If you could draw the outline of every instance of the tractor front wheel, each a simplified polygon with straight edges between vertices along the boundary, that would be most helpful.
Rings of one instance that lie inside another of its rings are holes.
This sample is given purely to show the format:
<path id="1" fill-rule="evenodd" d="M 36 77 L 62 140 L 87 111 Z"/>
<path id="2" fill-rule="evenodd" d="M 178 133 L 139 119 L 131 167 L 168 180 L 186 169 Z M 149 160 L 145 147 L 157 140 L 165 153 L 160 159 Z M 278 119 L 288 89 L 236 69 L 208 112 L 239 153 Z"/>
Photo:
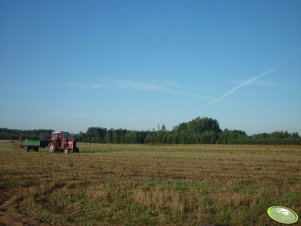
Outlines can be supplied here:
<path id="1" fill-rule="evenodd" d="M 69 147 L 65 147 L 63 151 L 66 155 L 67 154 L 70 152 L 68 148 Z"/>
<path id="2" fill-rule="evenodd" d="M 54 153 L 56 151 L 56 147 L 55 144 L 51 143 L 49 143 L 47 147 L 47 148 L 50 153 Z"/>

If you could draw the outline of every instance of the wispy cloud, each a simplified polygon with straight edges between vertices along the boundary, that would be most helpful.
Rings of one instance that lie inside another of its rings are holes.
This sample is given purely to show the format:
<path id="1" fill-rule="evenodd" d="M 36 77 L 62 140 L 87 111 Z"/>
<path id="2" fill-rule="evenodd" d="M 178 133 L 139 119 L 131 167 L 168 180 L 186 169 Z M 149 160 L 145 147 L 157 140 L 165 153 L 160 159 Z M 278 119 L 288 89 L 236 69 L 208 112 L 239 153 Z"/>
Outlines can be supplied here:
<path id="1" fill-rule="evenodd" d="M 147 82 L 139 82 L 127 80 L 123 80 L 119 82 L 123 87 L 135 89 L 137 89 L 149 91 L 166 93 L 175 95 L 188 97 L 200 99 L 205 100 L 210 100 L 210 97 L 205 96 L 183 91 L 178 89 L 174 89 L 174 84 L 172 84 L 173 87 L 169 87 L 165 82 L 164 85 L 160 84 L 151 83 Z"/>
<path id="2" fill-rule="evenodd" d="M 69 82 L 65 83 L 65 85 L 70 86 L 77 88 L 91 90 L 95 89 L 104 88 L 112 87 L 116 86 L 116 82 L 113 81 L 115 80 L 107 79 L 97 79 L 99 80 L 89 81 L 77 81 Z"/>
<path id="3" fill-rule="evenodd" d="M 187 97 L 199 99 L 204 100 L 211 100 L 211 98 L 207 96 L 201 95 L 196 94 L 184 91 L 179 88 L 182 88 L 178 85 L 177 89 L 174 84 L 174 81 L 171 85 L 167 85 L 166 81 L 163 86 L 163 84 L 159 84 L 146 82 L 139 82 L 128 80 L 122 80 L 124 81 L 120 81 L 123 86 L 129 88 L 134 89 L 147 90 L 145 91 L 157 92 L 166 93 L 174 95 Z"/>
<path id="4" fill-rule="evenodd" d="M 165 87 L 161 86 L 160 85 L 147 82 L 139 82 L 128 80 L 118 80 L 117 83 L 124 88 L 137 89 L 151 91 L 167 92 L 169 90 Z"/>
<path id="5" fill-rule="evenodd" d="M 175 95 L 182 96 L 210 101 L 212 98 L 205 96 L 192 93 L 184 91 L 180 88 L 182 88 L 179 84 L 175 85 L 175 83 L 168 84 L 170 83 L 166 82 L 157 82 L 157 83 L 146 81 L 139 81 L 127 79 L 106 79 L 101 81 L 93 82 L 72 82 L 66 84 L 66 85 L 83 89 L 87 89 L 89 90 L 103 88 L 105 87 L 129 89 L 134 90 L 139 90 L 152 92 L 159 93 L 165 93 Z"/>
<path id="6" fill-rule="evenodd" d="M 86 83 L 85 82 L 81 83 L 67 83 L 66 85 L 68 86 L 72 86 L 77 88 L 88 89 L 94 89 L 99 88 L 101 87 L 99 83 L 94 83 L 90 82 Z"/>
<path id="7" fill-rule="evenodd" d="M 254 83 L 258 80 L 271 73 L 290 60 L 300 54 L 300 50 L 298 51 L 289 57 L 282 61 L 278 64 L 272 67 L 260 74 L 249 79 L 250 80 L 245 81 L 234 87 L 234 88 L 227 92 L 223 95 L 211 101 L 211 104 L 213 104 L 219 101 L 220 101 L 230 95 L 242 88 L 249 85 Z"/>

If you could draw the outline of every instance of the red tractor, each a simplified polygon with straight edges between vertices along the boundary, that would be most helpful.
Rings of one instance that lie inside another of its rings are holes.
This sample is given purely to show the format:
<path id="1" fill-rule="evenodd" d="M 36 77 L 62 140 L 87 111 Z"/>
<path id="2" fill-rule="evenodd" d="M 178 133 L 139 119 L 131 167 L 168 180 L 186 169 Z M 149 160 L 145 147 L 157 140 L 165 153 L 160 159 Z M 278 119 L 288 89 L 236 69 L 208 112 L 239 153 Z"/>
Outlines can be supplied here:
<path id="1" fill-rule="evenodd" d="M 49 141 L 47 148 L 49 152 L 53 153 L 58 151 L 66 153 L 77 152 L 80 150 L 76 147 L 76 143 L 74 140 L 74 136 L 69 134 L 68 132 L 62 132 L 58 131 L 56 132 L 52 132 L 51 137 L 51 138 Z"/>

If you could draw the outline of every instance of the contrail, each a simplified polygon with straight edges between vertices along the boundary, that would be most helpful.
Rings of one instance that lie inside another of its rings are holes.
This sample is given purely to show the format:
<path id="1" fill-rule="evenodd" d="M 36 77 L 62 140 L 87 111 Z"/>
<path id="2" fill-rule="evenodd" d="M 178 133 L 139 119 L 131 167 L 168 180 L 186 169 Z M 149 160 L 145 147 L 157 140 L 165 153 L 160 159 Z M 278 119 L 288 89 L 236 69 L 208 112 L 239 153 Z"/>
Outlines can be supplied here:
<path id="1" fill-rule="evenodd" d="M 300 52 L 300 50 L 294 54 L 282 61 L 278 64 L 269 69 L 257 76 L 253 77 L 246 81 L 238 85 L 229 91 L 227 92 L 223 95 L 217 98 L 212 101 L 211 100 L 211 104 L 213 104 L 219 101 L 232 94 L 238 90 L 244 87 L 253 83 L 257 80 L 271 73 L 277 69 L 282 65 L 286 63 L 288 61 L 297 56 Z"/>
<path id="2" fill-rule="evenodd" d="M 261 74 L 250 79 L 238 85 L 231 90 L 227 92 L 223 95 L 215 99 L 211 102 L 211 104 L 215 103 L 223 99 L 228 96 L 247 85 L 251 84 L 257 80 L 263 77 L 277 69 L 279 66 L 283 64 L 283 63 L 279 64 L 278 65 L 271 68 Z"/>

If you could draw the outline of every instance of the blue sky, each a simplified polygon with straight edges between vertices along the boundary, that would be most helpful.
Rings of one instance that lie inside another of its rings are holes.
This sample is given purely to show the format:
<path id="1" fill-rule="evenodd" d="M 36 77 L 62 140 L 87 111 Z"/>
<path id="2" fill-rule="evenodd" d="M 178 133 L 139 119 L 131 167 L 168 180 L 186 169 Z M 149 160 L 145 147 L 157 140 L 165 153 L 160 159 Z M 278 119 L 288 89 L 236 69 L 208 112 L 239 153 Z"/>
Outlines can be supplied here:
<path id="1" fill-rule="evenodd" d="M 75 132 L 84 131 L 91 126 L 145 130 L 151 130 L 164 123 L 168 129 L 180 123 L 198 117 L 211 117 L 218 120 L 222 129 L 241 129 L 250 134 L 280 130 L 301 132 L 301 0 L 254 0 L 250 1 L 232 0 L 184 1 L 158 0 L 59 1 L 32 1 L 0 0 L 0 127 L 24 129 L 45 128 L 64 130 Z"/>

